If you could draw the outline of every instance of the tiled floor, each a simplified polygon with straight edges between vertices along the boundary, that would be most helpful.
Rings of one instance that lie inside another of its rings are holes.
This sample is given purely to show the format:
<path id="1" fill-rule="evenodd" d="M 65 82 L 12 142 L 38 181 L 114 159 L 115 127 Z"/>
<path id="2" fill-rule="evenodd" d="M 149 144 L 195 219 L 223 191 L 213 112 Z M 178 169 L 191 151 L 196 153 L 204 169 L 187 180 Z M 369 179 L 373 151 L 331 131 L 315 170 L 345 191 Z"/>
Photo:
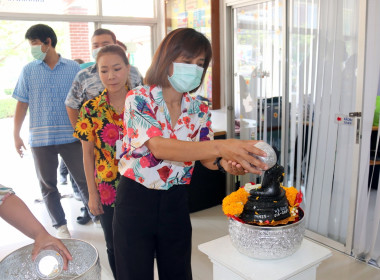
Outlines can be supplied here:
<path id="1" fill-rule="evenodd" d="M 55 234 L 55 230 L 50 225 L 50 220 L 43 203 L 34 203 L 34 199 L 41 197 L 30 152 L 22 159 L 18 157 L 13 147 L 12 126 L 12 120 L 0 120 L 0 129 L 3 133 L 0 142 L 0 153 L 1 157 L 0 164 L 0 183 L 13 188 L 16 192 L 26 203 L 35 215 L 43 224 L 51 234 Z M 212 265 L 207 256 L 198 250 L 198 245 L 229 234 L 227 220 L 222 213 L 221 206 L 217 206 L 191 214 L 193 233 L 192 267 L 194 280 L 212 280 Z M 332 250 L 334 255 L 321 264 L 317 271 L 317 280 L 324 280 L 341 279 L 348 280 L 380 280 L 380 270 L 365 264 L 337 251 Z M 62 200 L 68 222 L 68 227 L 72 234 L 73 238 L 81 239 L 91 243 L 98 249 L 102 268 L 102 280 L 112 279 L 107 259 L 102 229 L 94 227 L 92 223 L 82 226 L 75 222 L 76 217 L 80 214 L 81 203 L 72 198 L 67 197 Z M 31 240 L 0 219 L 0 260 L 15 249 L 31 242 Z M 70 195 L 72 191 L 70 185 L 59 186 L 61 193 Z M 22 135 L 27 135 L 24 127 Z"/>

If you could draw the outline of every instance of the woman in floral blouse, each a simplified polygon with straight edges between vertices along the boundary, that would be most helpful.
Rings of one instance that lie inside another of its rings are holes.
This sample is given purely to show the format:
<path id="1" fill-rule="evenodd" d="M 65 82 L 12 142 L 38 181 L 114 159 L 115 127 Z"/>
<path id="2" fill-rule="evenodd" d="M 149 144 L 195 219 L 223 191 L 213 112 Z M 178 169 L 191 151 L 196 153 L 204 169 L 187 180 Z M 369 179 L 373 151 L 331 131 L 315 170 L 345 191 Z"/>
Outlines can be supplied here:
<path id="1" fill-rule="evenodd" d="M 138 87 L 128 92 L 125 104 L 123 150 L 123 155 L 119 163 L 119 171 L 122 175 L 117 190 L 113 225 L 117 276 L 121 279 L 153 279 L 153 262 L 156 255 L 159 278 L 178 280 L 192 279 L 191 270 L 191 225 L 188 207 L 186 187 L 190 182 L 194 167 L 194 161 L 199 160 L 209 169 L 223 169 L 234 174 L 241 174 L 246 171 L 258 174 L 268 168 L 264 163 L 250 155 L 267 156 L 264 152 L 254 146 L 258 141 L 246 141 L 233 139 L 213 141 L 209 108 L 188 93 L 196 91 L 202 82 L 211 58 L 211 44 L 205 36 L 191 28 L 181 28 L 170 32 L 158 47 L 144 81 L 146 86 Z M 240 165 L 228 164 L 229 160 Z"/>
<path id="2" fill-rule="evenodd" d="M 97 55 L 97 65 L 100 78 L 105 88 L 102 94 L 95 98 L 86 102 L 81 108 L 74 134 L 76 137 L 82 140 L 84 165 L 87 183 L 89 190 L 89 208 L 92 214 L 96 215 L 100 215 L 100 220 L 105 236 L 108 257 L 111 269 L 115 276 L 115 266 L 113 248 L 112 223 L 116 191 L 116 187 L 119 181 L 118 164 L 119 159 L 117 148 L 119 142 L 120 146 L 119 156 L 121 152 L 121 148 L 123 128 L 124 104 L 125 98 L 128 90 L 129 62 L 123 49 L 116 45 L 109 45 L 102 48 Z"/>

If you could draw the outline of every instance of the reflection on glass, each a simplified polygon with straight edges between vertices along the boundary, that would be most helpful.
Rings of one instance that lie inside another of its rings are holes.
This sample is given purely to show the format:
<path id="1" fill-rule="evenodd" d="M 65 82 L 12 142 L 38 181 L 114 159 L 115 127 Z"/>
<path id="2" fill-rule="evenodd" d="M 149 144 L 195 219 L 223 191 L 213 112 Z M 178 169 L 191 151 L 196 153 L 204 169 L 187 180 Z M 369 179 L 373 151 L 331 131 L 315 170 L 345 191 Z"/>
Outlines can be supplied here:
<path id="1" fill-rule="evenodd" d="M 288 21 L 292 23 L 289 27 L 289 75 L 288 86 L 290 109 L 290 122 L 286 129 L 290 131 L 288 143 L 289 159 L 287 166 L 287 176 L 289 184 L 302 189 L 305 196 L 305 212 L 307 229 L 332 239 L 345 245 L 348 230 L 350 207 L 349 203 L 351 194 L 349 190 L 351 185 L 355 146 L 354 127 L 349 125 L 341 126 L 334 122 L 337 114 L 345 114 L 355 111 L 357 58 L 358 38 L 359 1 L 344 0 L 335 2 L 327 1 L 299 0 L 291 0 L 289 6 L 290 16 Z"/>
<path id="2" fill-rule="evenodd" d="M 0 38 L 3 47 L 0 47 L 0 76 L 5 77 L 0 84 L 0 99 L 6 98 L 12 98 L 10 97 L 17 82 L 20 72 L 25 65 L 33 60 L 30 51 L 30 46 L 27 40 L 25 40 L 25 34 L 28 28 L 36 24 L 46 24 L 53 28 L 57 36 L 57 43 L 56 50 L 63 58 L 72 59 L 80 58 L 87 62 L 91 60 L 90 49 L 90 40 L 94 30 L 93 23 L 73 22 L 63 22 L 7 21 L 4 20 L 0 22 L 1 27 Z"/>
<path id="3" fill-rule="evenodd" d="M 207 0 L 202 1 L 186 0 L 167 0 L 166 3 L 167 32 L 168 33 L 173 30 L 178 28 L 187 27 L 193 28 L 202 33 L 211 41 L 211 3 Z M 205 100 L 212 101 L 212 63 L 211 61 L 207 71 L 201 88 L 194 94 L 199 96 L 200 99 Z"/>
<path id="4" fill-rule="evenodd" d="M 58 262 L 54 257 L 50 256 L 45 256 L 47 257 L 42 258 L 38 265 L 40 273 L 46 277 L 50 277 L 56 274 L 58 270 Z"/>
<path id="5" fill-rule="evenodd" d="M 154 18 L 154 0 L 121 0 L 123 1 L 117 0 L 103 0 L 102 3 L 103 16 L 114 16 L 131 17 L 135 17 Z M 155 2 L 160 2 L 159 0 Z"/>
<path id="6" fill-rule="evenodd" d="M 60 274 L 61 274 L 63 267 L 63 260 L 61 255 L 55 251 L 53 250 L 42 250 L 38 255 L 35 261 L 36 265 L 36 271 L 39 277 L 43 279 L 52 279 L 56 277 Z"/>
<path id="7" fill-rule="evenodd" d="M 118 40 L 124 43 L 127 47 L 127 55 L 129 59 L 130 64 L 138 68 L 143 77 L 144 77 L 147 70 L 151 63 L 152 57 L 151 30 L 150 26 L 142 26 L 116 25 L 102 25 L 102 28 L 106 28 L 114 32 Z"/>
<path id="8" fill-rule="evenodd" d="M 234 80 L 235 134 L 236 138 L 244 139 L 263 140 L 272 146 L 276 147 L 278 151 L 281 151 L 281 109 L 282 93 L 281 89 L 282 79 L 281 69 L 282 61 L 282 15 L 283 3 L 279 0 L 275 0 L 234 9 Z M 243 185 L 247 182 L 254 182 L 258 176 L 250 175 L 245 175 L 240 178 Z"/>
<path id="9" fill-rule="evenodd" d="M 3 12 L 26 13 L 51 14 L 70 15 L 95 15 L 97 2 L 96 0 L 25 0 L 21 1 L 0 1 L 0 11 Z"/>

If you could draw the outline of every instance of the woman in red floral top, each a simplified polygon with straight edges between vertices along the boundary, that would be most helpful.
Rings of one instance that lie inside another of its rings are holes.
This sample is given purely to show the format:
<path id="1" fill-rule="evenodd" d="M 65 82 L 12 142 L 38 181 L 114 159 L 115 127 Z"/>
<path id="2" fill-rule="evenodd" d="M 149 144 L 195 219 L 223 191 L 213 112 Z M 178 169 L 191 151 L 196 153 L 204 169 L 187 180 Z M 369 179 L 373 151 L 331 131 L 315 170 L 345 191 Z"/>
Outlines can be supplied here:
<path id="1" fill-rule="evenodd" d="M 119 171 L 122 175 L 117 190 L 113 225 L 117 279 L 136 279 L 153 280 L 153 261 L 156 254 L 159 279 L 187 280 L 192 279 L 191 266 L 191 225 L 188 207 L 186 186 L 190 183 L 195 161 L 199 160 L 209 169 L 223 169 L 234 174 L 244 174 L 245 171 L 259 174 L 268 168 L 264 163 L 250 155 L 267 156 L 264 152 L 254 146 L 258 141 L 229 139 L 213 141 L 209 108 L 188 93 L 196 91 L 202 82 L 211 58 L 211 44 L 204 35 L 190 28 L 180 28 L 169 33 L 160 45 L 147 72 L 144 86 L 135 88 L 127 94 L 125 105 L 123 146 L 123 155 L 119 163 Z"/>
<path id="2" fill-rule="evenodd" d="M 89 209 L 95 216 L 100 215 L 100 220 L 105 236 L 107 250 L 110 266 L 116 278 L 113 248 L 113 242 L 112 223 L 116 193 L 116 187 L 119 181 L 120 176 L 118 172 L 118 154 L 117 147 L 119 142 L 121 148 L 123 125 L 124 103 L 128 88 L 129 66 L 128 60 L 123 49 L 116 45 L 109 45 L 102 48 L 97 55 L 97 65 L 100 78 L 105 88 L 102 94 L 95 98 L 86 102 L 82 107 L 78 119 L 74 135 L 82 141 L 84 165 L 87 183 L 89 191 Z"/>

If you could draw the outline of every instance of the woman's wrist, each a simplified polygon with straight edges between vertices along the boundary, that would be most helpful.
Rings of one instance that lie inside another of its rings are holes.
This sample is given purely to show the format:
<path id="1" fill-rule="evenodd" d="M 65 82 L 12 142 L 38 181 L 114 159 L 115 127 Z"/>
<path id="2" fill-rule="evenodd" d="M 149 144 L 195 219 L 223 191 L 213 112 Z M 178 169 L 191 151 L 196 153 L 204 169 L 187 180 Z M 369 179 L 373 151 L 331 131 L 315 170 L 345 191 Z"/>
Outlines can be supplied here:
<path id="1" fill-rule="evenodd" d="M 216 158 L 216 159 L 213 164 L 217 166 L 219 171 L 224 172 L 222 173 L 226 173 L 226 171 L 221 164 L 222 159 L 223 158 L 220 157 Z"/>

